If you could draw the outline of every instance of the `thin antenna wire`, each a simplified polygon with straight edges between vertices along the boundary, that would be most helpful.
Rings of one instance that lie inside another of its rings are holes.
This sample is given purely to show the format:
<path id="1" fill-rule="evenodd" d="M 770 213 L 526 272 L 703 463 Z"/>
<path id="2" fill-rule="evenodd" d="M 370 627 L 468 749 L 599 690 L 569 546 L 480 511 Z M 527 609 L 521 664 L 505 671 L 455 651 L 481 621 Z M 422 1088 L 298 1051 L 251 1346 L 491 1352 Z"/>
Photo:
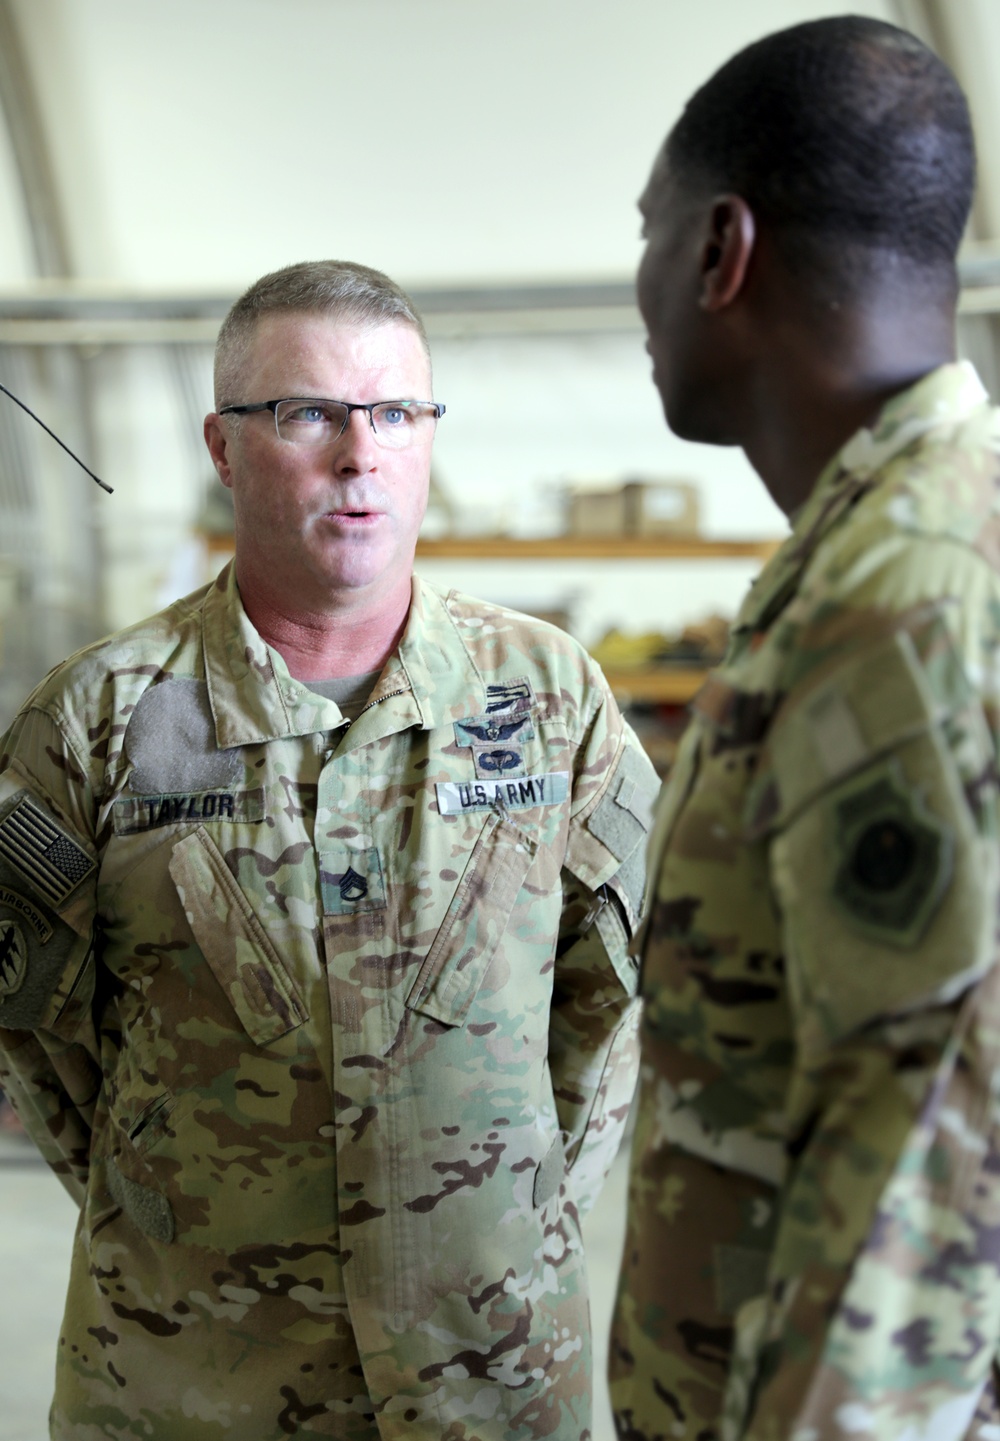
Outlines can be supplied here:
<path id="1" fill-rule="evenodd" d="M 107 484 L 89 469 L 79 457 L 51 430 L 49 426 L 36 415 L 34 411 L 22 401 L 5 386 L 0 382 L 0 390 L 12 400 L 44 429 L 69 456 L 103 489 L 109 494 L 113 493 L 113 488 Z"/>

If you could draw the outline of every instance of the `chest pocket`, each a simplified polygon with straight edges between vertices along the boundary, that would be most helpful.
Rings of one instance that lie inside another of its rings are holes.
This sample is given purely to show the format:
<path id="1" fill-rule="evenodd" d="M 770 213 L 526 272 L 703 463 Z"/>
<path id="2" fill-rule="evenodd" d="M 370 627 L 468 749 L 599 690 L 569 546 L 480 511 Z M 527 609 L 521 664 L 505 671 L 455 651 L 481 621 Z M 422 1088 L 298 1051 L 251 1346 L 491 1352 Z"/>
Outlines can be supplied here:
<path id="1" fill-rule="evenodd" d="M 307 1020 L 307 1009 L 261 923 L 207 831 L 201 827 L 174 845 L 169 869 L 197 943 L 249 1036 L 259 1044 L 269 1044 Z"/>
<path id="2" fill-rule="evenodd" d="M 506 930 L 518 894 L 526 878 L 538 846 L 500 811 L 492 811 L 476 843 L 449 909 L 407 998 L 407 1006 L 448 1025 L 462 1025 Z"/>

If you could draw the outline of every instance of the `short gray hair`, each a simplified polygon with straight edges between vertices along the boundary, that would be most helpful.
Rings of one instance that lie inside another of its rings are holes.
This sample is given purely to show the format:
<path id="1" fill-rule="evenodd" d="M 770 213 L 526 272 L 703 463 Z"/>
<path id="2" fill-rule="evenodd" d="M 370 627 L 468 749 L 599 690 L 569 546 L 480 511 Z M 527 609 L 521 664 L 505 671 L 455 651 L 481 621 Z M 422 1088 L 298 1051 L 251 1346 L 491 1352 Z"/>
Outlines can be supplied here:
<path id="1" fill-rule="evenodd" d="M 330 260 L 298 263 L 265 275 L 254 283 L 233 305 L 220 326 L 215 352 L 215 409 L 241 401 L 238 389 L 242 371 L 257 325 L 263 316 L 278 313 L 320 314 L 349 324 L 376 325 L 400 322 L 409 325 L 416 331 L 429 357 L 429 346 L 424 326 L 411 298 L 383 272 L 353 262 Z"/>

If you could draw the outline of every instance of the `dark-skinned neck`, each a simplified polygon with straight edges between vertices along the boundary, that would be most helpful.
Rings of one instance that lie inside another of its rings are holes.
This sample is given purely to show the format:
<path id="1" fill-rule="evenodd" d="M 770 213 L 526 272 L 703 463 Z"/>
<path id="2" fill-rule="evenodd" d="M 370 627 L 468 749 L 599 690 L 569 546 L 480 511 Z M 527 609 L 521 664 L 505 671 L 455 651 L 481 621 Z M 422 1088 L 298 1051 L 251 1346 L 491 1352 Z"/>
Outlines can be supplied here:
<path id="1" fill-rule="evenodd" d="M 282 655 L 291 676 L 302 681 L 346 678 L 380 670 L 398 645 L 406 625 L 411 597 L 410 575 L 371 591 L 330 590 L 320 605 L 293 607 L 264 584 L 256 584 L 240 565 L 237 556 L 237 578 L 244 610 L 262 638 Z"/>
<path id="2" fill-rule="evenodd" d="M 757 330 L 764 338 L 747 373 L 747 400 L 739 442 L 774 500 L 786 515 L 792 515 L 807 500 L 824 468 L 856 431 L 873 423 L 886 402 L 934 369 L 955 359 L 954 298 L 908 292 L 905 286 L 891 286 L 838 305 L 790 305 L 786 289 L 782 320 Z M 770 315 L 782 314 L 771 302 Z"/>

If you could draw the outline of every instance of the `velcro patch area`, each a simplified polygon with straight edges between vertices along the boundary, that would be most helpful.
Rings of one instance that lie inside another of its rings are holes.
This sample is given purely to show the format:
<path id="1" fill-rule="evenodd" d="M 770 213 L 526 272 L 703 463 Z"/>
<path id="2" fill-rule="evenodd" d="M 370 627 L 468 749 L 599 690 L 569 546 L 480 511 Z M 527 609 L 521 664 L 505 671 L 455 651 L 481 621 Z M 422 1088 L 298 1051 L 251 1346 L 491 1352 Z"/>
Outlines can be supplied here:
<path id="1" fill-rule="evenodd" d="M 164 1245 L 169 1245 L 175 1238 L 175 1221 L 173 1211 L 168 1198 L 153 1188 L 133 1180 L 125 1175 L 112 1158 L 107 1167 L 107 1182 L 108 1190 L 115 1202 L 125 1213 L 136 1227 L 150 1238 Z"/>
<path id="2" fill-rule="evenodd" d="M 149 687 L 141 696 L 131 716 L 125 736 L 125 750 L 134 767 L 130 785 L 134 792 L 174 794 L 229 790 L 244 771 L 239 749 L 220 750 L 216 739 L 215 724 L 207 682 L 194 678 L 176 677 Z"/>

